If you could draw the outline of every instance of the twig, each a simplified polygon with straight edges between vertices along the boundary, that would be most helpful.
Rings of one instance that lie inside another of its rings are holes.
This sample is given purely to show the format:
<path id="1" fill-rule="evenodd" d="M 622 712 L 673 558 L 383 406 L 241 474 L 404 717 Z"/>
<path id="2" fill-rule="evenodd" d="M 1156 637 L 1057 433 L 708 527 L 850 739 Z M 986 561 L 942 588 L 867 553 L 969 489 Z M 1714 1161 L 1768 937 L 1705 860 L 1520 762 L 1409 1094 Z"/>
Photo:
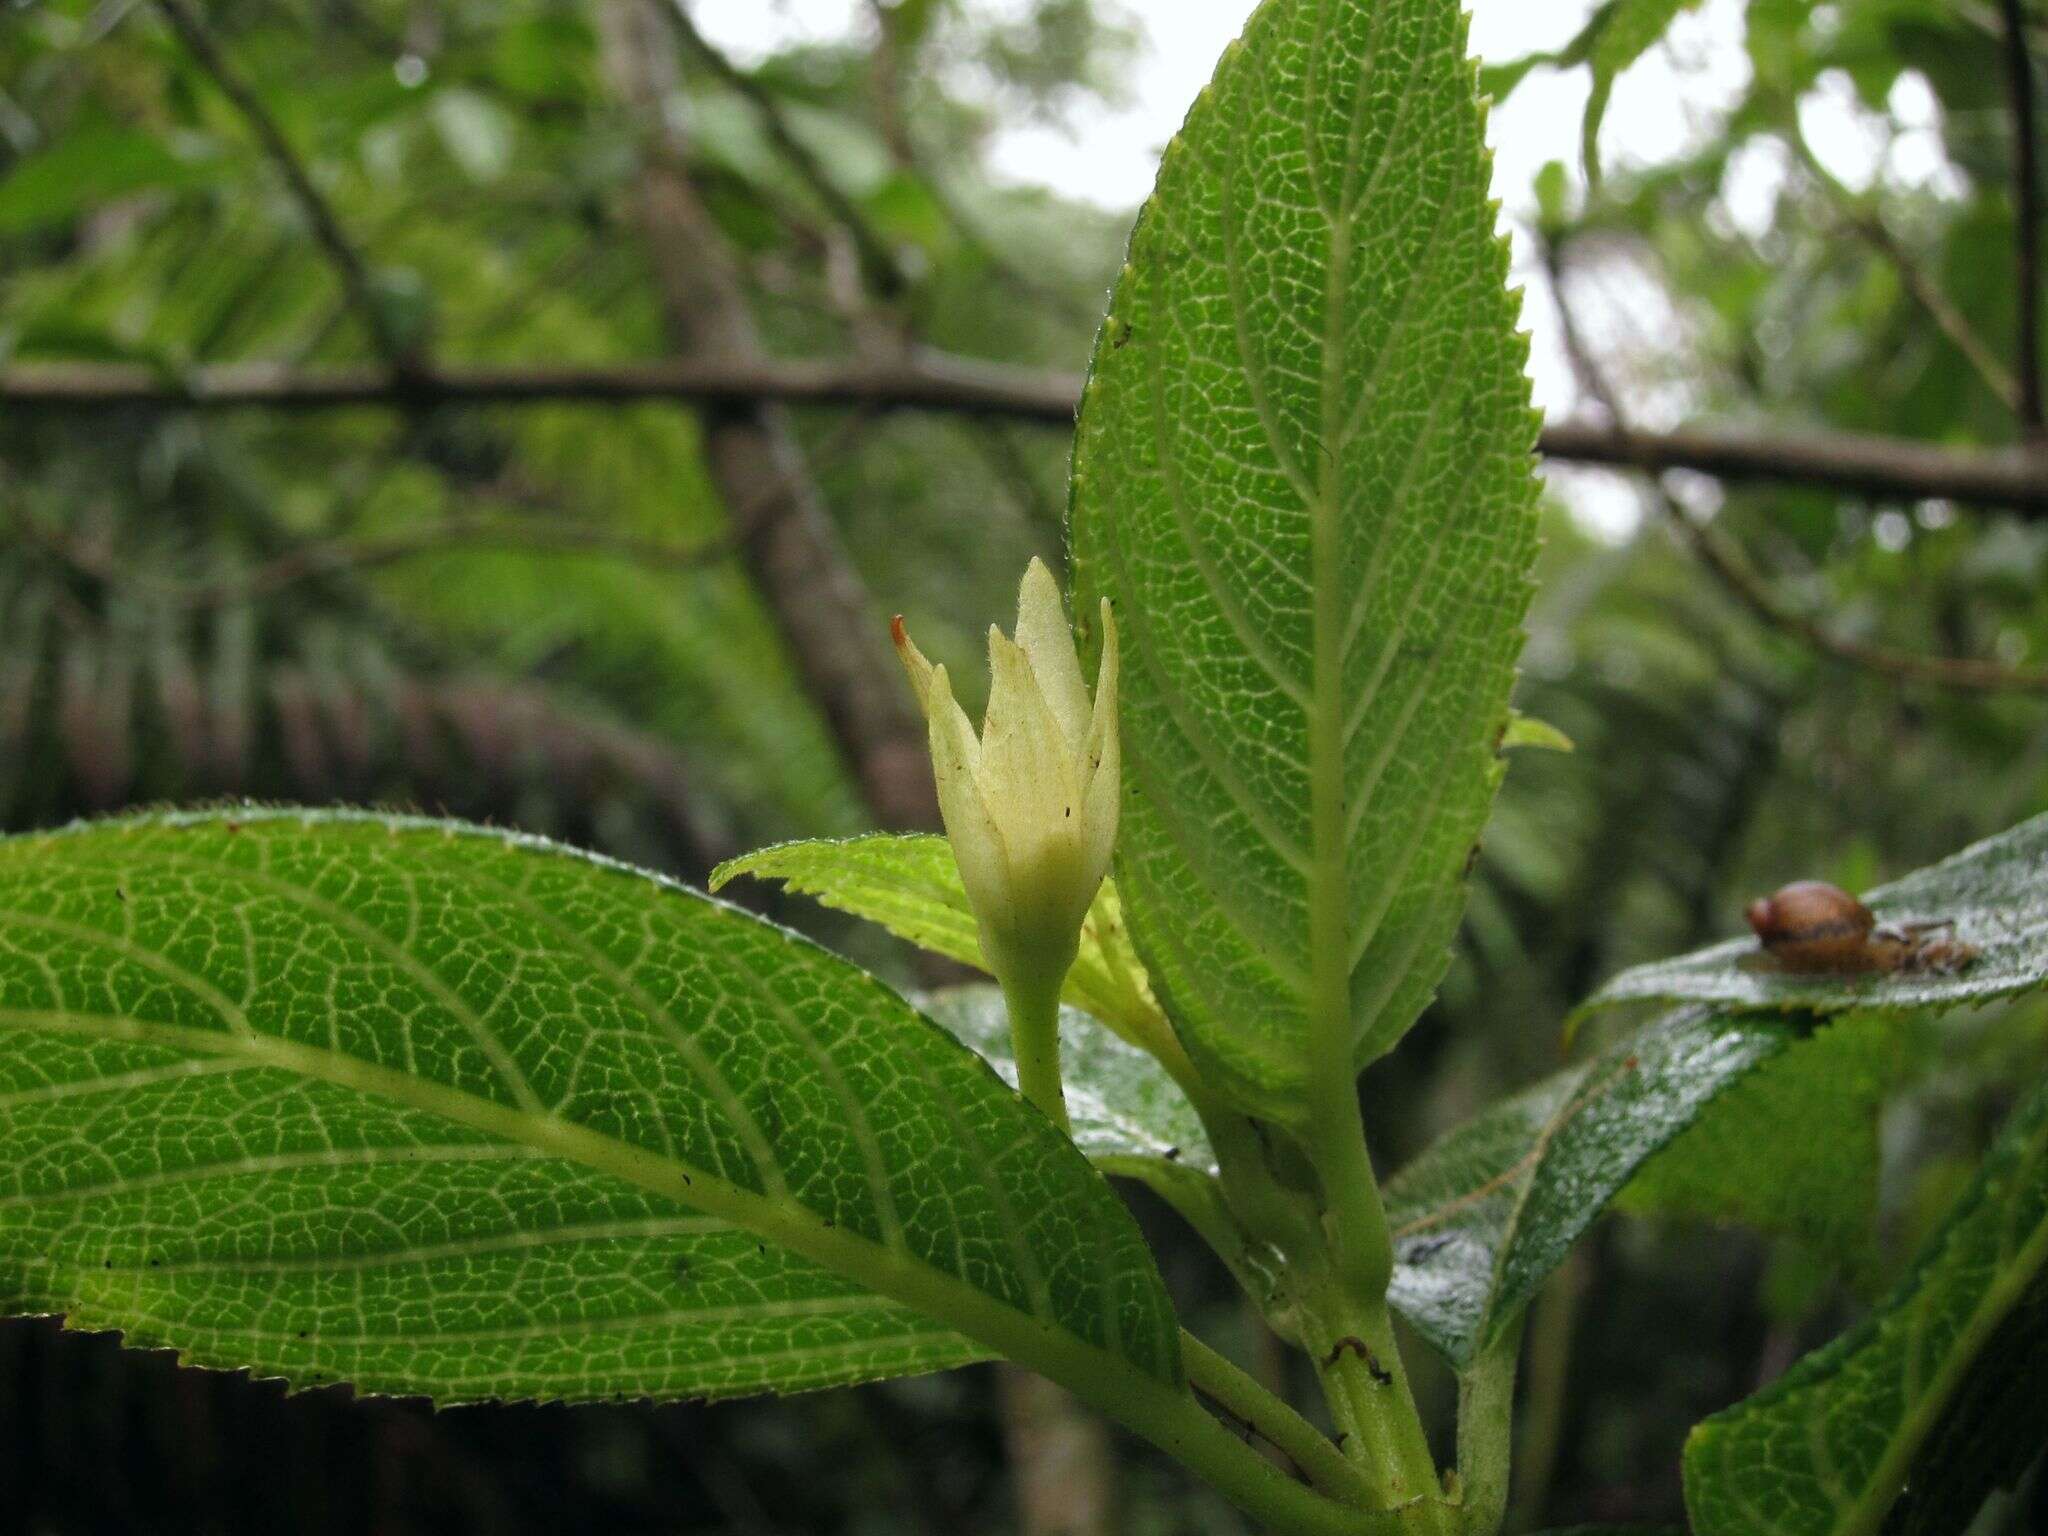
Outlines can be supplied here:
<path id="1" fill-rule="evenodd" d="M 1794 116 L 1789 133 L 1790 141 L 1809 174 L 1824 189 L 1835 204 L 1842 226 L 1887 258 L 1908 291 L 2004 405 L 2017 414 L 2021 409 L 2021 390 L 2014 373 L 1999 358 L 1963 312 L 1901 244 L 1873 205 L 1869 206 L 1837 178 L 1813 152 Z"/>
<path id="2" fill-rule="evenodd" d="M 1668 522 L 1701 561 L 1743 605 L 1767 625 L 1798 640 L 1820 655 L 1904 682 L 1932 684 L 1953 690 L 1979 692 L 2048 692 L 2048 668 L 2015 668 L 1991 661 L 1923 655 L 1845 639 L 1783 600 L 1729 539 L 1687 515 L 1654 473 L 1648 483 Z M 1560 318 L 1566 350 L 1582 380 L 1622 432 L 1626 418 L 1615 391 L 1579 333 L 1563 285 L 1557 248 L 1546 243 L 1542 252 Z"/>
<path id="3" fill-rule="evenodd" d="M 728 528 L 714 538 L 688 544 L 639 539 L 602 529 L 524 519 L 458 518 L 379 537 L 344 536 L 301 544 L 239 576 L 194 585 L 164 579 L 125 561 L 87 549 L 62 534 L 17 515 L 13 526 L 76 569 L 97 579 L 140 586 L 178 607 L 204 610 L 263 600 L 304 581 L 384 567 L 417 557 L 462 548 L 497 546 L 527 552 L 562 550 L 589 553 L 667 569 L 696 569 L 738 556 L 749 542 L 767 531 L 784 508 L 780 495 L 767 488 L 728 515 Z M 868 412 L 850 413 L 814 450 L 814 461 L 827 464 L 838 457 L 869 423 Z M 491 490 L 543 513 L 557 510 L 546 498 L 509 492 L 501 485 Z"/>
<path id="4" fill-rule="evenodd" d="M 59 411 L 249 407 L 316 409 L 423 404 L 505 404 L 671 400 L 741 408 L 766 402 L 919 410 L 1070 426 L 1081 386 L 1078 375 L 1006 367 L 925 351 L 900 360 L 848 362 L 752 359 L 586 366 L 457 366 L 425 368 L 399 382 L 377 370 L 285 367 L 263 363 L 203 365 L 170 377 L 148 367 L 90 363 L 28 363 L 0 370 L 0 408 Z M 2003 507 L 2048 518 L 2048 473 L 2034 455 L 2009 450 L 1955 450 L 1899 438 L 1835 432 L 1788 435 L 1705 429 L 1650 433 L 1593 422 L 1567 422 L 1545 427 L 1537 447 L 1553 459 L 1643 470 L 1688 469 L 1732 482 L 1783 482 L 1909 501 L 1928 498 Z"/>
<path id="5" fill-rule="evenodd" d="M 284 178 L 317 240 L 334 268 L 348 300 L 380 355 L 394 373 L 409 373 L 413 363 L 411 351 L 393 328 L 373 289 L 365 263 L 341 227 L 334 210 L 315 185 L 281 129 L 255 92 L 235 73 L 189 0 L 154 0 L 157 7 L 188 52 L 217 87 L 238 110 Z"/>
<path id="6" fill-rule="evenodd" d="M 2002 0 L 2009 97 L 2013 134 L 2015 249 L 2017 262 L 2016 369 L 2019 386 L 2019 414 L 2024 433 L 2035 442 L 2048 435 L 2048 426 L 2044 426 L 2040 349 L 2041 213 L 2033 70 L 2026 39 L 2023 0 Z"/>
<path id="7" fill-rule="evenodd" d="M 1926 683 L 1958 691 L 2048 693 L 2048 668 L 2018 668 L 1987 660 L 1924 655 L 1855 641 L 1834 635 L 1827 627 L 1785 602 L 1733 544 L 1688 516 L 1659 487 L 1659 493 L 1672 522 L 1702 561 L 1745 606 L 1769 625 L 1796 638 L 1824 656 L 1905 682 Z"/>
<path id="8" fill-rule="evenodd" d="M 662 11 L 681 41 L 713 76 L 745 100 L 780 155 L 852 241 L 868 284 L 882 299 L 893 299 L 909 287 L 908 277 L 886 241 L 792 129 L 777 99 L 755 78 L 740 69 L 702 35 L 689 14 L 686 0 L 668 0 Z"/>

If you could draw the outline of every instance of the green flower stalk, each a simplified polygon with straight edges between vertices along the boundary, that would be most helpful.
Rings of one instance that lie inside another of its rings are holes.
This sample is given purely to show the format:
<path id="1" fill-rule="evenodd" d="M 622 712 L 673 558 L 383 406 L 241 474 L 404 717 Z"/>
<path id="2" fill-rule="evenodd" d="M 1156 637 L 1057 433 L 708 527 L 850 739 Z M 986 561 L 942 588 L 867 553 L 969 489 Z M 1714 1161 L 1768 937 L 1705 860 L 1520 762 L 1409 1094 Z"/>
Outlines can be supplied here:
<path id="1" fill-rule="evenodd" d="M 1022 581 L 1015 641 L 990 627 L 991 698 L 980 737 L 953 696 L 945 667 L 932 665 L 910 639 L 899 616 L 891 626 L 896 645 L 926 718 L 942 817 L 977 924 L 984 958 L 1005 992 L 1022 1094 L 1063 1128 L 1067 1126 L 1058 1059 L 1058 1005 L 1063 982 L 1076 957 L 1082 925 L 1109 866 L 1118 820 L 1120 765 L 1117 724 L 1117 637 L 1109 604 L 1102 603 L 1103 651 L 1092 705 L 1054 578 L 1035 558 Z"/>

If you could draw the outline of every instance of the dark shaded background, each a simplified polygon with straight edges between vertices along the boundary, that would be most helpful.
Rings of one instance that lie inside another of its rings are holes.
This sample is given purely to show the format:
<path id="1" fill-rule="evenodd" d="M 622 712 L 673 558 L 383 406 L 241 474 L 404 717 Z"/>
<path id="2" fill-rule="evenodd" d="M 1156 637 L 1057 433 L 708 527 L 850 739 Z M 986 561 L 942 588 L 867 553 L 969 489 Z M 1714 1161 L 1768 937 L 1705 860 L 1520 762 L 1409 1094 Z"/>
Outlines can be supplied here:
<path id="1" fill-rule="evenodd" d="M 989 178 L 986 145 L 996 124 L 1069 115 L 1142 62 L 1114 5 L 1083 0 L 873 0 L 845 38 L 733 64 L 654 0 L 10 0 L 0 22 L 0 825 L 19 830 L 143 803 L 235 797 L 405 806 L 529 828 L 700 880 L 714 860 L 765 841 L 928 819 L 929 783 L 879 622 L 895 608 L 962 678 L 1031 553 L 1058 560 L 1066 451 L 1057 392 L 1085 355 L 1129 218 Z M 1867 886 L 2048 807 L 2041 514 L 1919 487 L 1885 492 L 1807 477 L 1627 483 L 1557 478 L 1520 704 L 1573 737 L 1575 754 L 1518 754 L 1478 871 L 1458 965 L 1421 1030 L 1366 1082 L 1378 1158 L 1391 1168 L 1494 1096 L 1549 1069 L 1567 1007 L 1617 967 L 1731 932 L 1744 897 L 1801 875 Z M 1532 323 L 1575 357 L 1580 424 L 1760 430 L 1808 443 L 1845 429 L 1968 452 L 2039 442 L 2039 259 L 2015 78 L 2037 88 L 2043 20 L 2027 6 L 1748 0 L 1746 87 L 1676 160 L 1614 163 L 1596 188 L 1577 165 L 1548 171 L 1516 211 Z M 36 1321 L 0 1324 L 0 1532 L 1240 1531 L 1238 1518 L 1140 1446 L 1078 1422 L 1099 1459 L 1050 1476 L 1122 1515 L 1074 1522 L 1031 1489 L 1047 1468 L 1015 1447 L 1019 1405 L 993 1368 L 798 1399 L 716 1406 L 429 1408 L 201 1373 Z M 1810 1125 L 1777 1120 L 1779 1170 L 1747 1191 L 1638 1192 L 1538 1301 L 1524 1374 L 1518 1521 L 1674 1518 L 1683 1432 L 1849 1322 L 1942 1216 L 2020 1085 L 2048 1065 L 2048 1018 L 2032 1001 L 1897 1036 Z M 929 363 L 998 363 L 1022 408 L 981 413 L 670 399 L 471 405 L 430 387 L 442 367 L 609 368 L 661 358 Z M 198 365 L 361 367 L 385 401 L 343 409 L 185 408 L 173 397 Z M 1846 92 L 1874 136 L 1932 133 L 1944 174 L 1843 185 L 1801 139 L 1801 101 Z M 1191 1238 L 1143 1205 L 1190 1324 L 1308 1398 Z M 889 943 L 792 901 L 772 910 L 903 980 L 914 970 Z M 1983 1530 L 2048 1530 L 2042 1479 Z M 1943 686 L 1942 657 L 1992 662 L 1993 688 Z M 1448 1379 L 1423 1382 L 1447 1419 Z"/>

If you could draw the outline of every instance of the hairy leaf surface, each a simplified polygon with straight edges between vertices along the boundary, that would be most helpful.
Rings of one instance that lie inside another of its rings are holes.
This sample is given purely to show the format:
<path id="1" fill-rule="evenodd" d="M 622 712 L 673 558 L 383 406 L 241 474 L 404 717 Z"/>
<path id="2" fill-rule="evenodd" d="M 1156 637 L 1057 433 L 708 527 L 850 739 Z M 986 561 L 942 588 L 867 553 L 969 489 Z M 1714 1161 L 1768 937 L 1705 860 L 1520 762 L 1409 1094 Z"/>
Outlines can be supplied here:
<path id="1" fill-rule="evenodd" d="M 1080 616 L 1110 597 L 1123 635 L 1126 799 L 1117 879 L 1139 949 L 1190 1053 L 1241 1101 L 1281 1119 L 1297 1118 L 1311 1077 L 1349 1072 L 1392 1046 L 1421 1010 L 1442 974 L 1463 900 L 1463 874 L 1491 802 L 1536 538 L 1530 455 L 1535 425 L 1488 183 L 1481 117 L 1456 0 L 1384 0 L 1383 4 L 1269 3 L 1258 11 L 1168 152 L 1098 341 L 1076 441 L 1072 522 Z"/>
<path id="2" fill-rule="evenodd" d="M 1688 1510 L 1699 1536 L 1861 1536 L 1882 1530 L 1926 1536 L 1963 1529 L 1991 1488 L 2024 1470 L 2048 1435 L 2048 1395 L 2041 1388 L 2041 1365 L 2048 1356 L 2048 1083 L 2042 1083 L 2017 1110 L 1970 1188 L 1902 1285 L 1862 1325 L 1806 1358 L 1757 1396 L 1698 1425 L 1687 1444 L 1684 1466 Z"/>
<path id="3" fill-rule="evenodd" d="M 981 1063 L 877 981 L 798 938 L 661 880 L 545 845 L 447 824 L 364 816 L 248 812 L 114 822 L 0 844 L 0 1309 L 65 1311 L 74 1326 L 119 1329 L 202 1363 L 445 1399 L 700 1395 L 819 1386 L 1006 1353 L 1045 1366 L 1118 1358 L 1157 1380 L 1177 1380 L 1176 1326 L 1148 1251 L 1114 1194 L 1078 1153 Z"/>
<path id="4" fill-rule="evenodd" d="M 1652 1024 L 1592 1060 L 1536 1084 L 1449 1134 L 1388 1183 L 1386 1198 L 1397 1262 L 1388 1300 L 1454 1365 L 1463 1366 L 1499 1338 L 1578 1239 L 1642 1164 L 1695 1120 L 1717 1095 L 1785 1047 L 1793 1033 L 1780 1027 L 1729 1021 L 1701 1010 L 1687 1010 Z"/>
<path id="5" fill-rule="evenodd" d="M 1633 968 L 1610 980 L 1586 1005 L 1587 1009 L 1633 1000 L 1694 1001 L 1738 1009 L 1828 1012 L 1854 1007 L 1888 1009 L 1979 1002 L 2031 989 L 2048 982 L 2048 816 L 2044 814 L 1862 897 L 1881 924 L 1952 922 L 1954 938 L 1978 949 L 1977 959 L 1954 973 L 1919 971 L 1882 975 L 1794 975 L 1775 967 L 1752 938 L 1730 940 L 1686 956 Z"/>

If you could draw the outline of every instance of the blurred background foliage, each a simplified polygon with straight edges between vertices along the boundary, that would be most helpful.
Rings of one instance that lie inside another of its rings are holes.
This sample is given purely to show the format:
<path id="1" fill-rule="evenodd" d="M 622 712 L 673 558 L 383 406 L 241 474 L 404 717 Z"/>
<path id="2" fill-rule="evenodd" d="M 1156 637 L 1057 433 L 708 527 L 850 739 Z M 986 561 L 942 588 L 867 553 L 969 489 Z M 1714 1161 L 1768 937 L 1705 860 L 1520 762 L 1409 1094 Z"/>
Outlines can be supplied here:
<path id="1" fill-rule="evenodd" d="M 877 796 L 806 610 L 850 616 L 838 643 L 863 667 L 895 608 L 964 679 L 1030 554 L 1059 560 L 1067 433 L 1038 421 L 852 407 L 407 403 L 320 410 L 0 407 L 0 826 L 19 830 L 138 803 L 233 796 L 403 805 L 530 828 L 700 880 L 712 861 L 756 844 L 907 819 Z M 137 364 L 171 385 L 199 365 L 612 365 L 663 359 L 705 318 L 677 291 L 708 270 L 763 356 L 860 361 L 935 352 L 1041 371 L 1083 364 L 1130 214 L 990 174 L 990 136 L 1017 120 L 1063 121 L 1144 66 L 1134 17 L 1106 0 L 872 0 L 843 28 L 736 64 L 655 0 L 0 0 L 0 376 L 37 364 Z M 1520 705 L 1568 733 L 1575 753 L 1517 753 L 1476 877 L 1459 961 L 1423 1029 L 1365 1085 L 1379 1158 L 1391 1167 L 1492 1097 L 1549 1069 L 1571 1005 L 1614 969 L 1733 932 L 1744 897 L 1798 876 L 1869 886 L 2048 808 L 2048 716 L 2028 663 L 2048 657 L 2048 526 L 2000 508 L 1675 475 L 1662 487 L 1556 474 Z M 1734 90 L 1677 156 L 1637 160 L 1602 116 L 1609 86 L 1688 21 L 1681 0 L 1601 0 L 1565 48 L 1487 63 L 1496 96 L 1575 70 L 1590 84 L 1585 155 L 1509 192 L 1539 347 L 1571 356 L 1570 413 L 1590 422 L 1857 431 L 1967 449 L 2040 441 L 2017 252 L 2040 210 L 2017 195 L 2012 23 L 2038 63 L 2048 23 L 2009 0 L 1736 0 Z M 0 1528 L 40 1531 L 1231 1531 L 1235 1517 L 1123 1442 L 1109 1478 L 1088 1435 L 990 1371 L 737 1407 L 427 1409 L 207 1376 L 19 1322 L 0 1327 Z M 1954 1022 L 1853 1021 L 1805 1043 L 1690 1134 L 1743 1152 L 1744 1180 L 1707 1179 L 1683 1142 L 1659 1159 L 1536 1306 L 1522 1404 L 1521 1521 L 1672 1517 L 1683 1431 L 1849 1321 L 1943 1214 L 2019 1085 L 2048 1066 L 2048 1011 L 2031 999 Z M 1847 642 L 2012 667 L 2011 687 L 1958 691 L 1843 662 L 1766 622 L 1698 553 L 1704 525 L 1791 609 Z M 1191 1241 L 1141 1203 L 1190 1320 L 1270 1376 L 1288 1372 Z M 753 485 L 713 448 L 733 422 L 774 436 L 821 517 L 796 571 L 762 552 L 790 486 Z M 772 910 L 908 982 L 918 973 L 886 944 L 793 900 Z M 1814 143 L 1815 124 L 1850 122 L 1875 149 L 1859 175 Z M 702 217 L 680 251 L 651 212 L 664 176 Z M 1986 1515 L 1984 1529 L 2048 1530 L 2040 1495 Z M 1032 1495 L 1064 1432 L 1082 1459 Z"/>

